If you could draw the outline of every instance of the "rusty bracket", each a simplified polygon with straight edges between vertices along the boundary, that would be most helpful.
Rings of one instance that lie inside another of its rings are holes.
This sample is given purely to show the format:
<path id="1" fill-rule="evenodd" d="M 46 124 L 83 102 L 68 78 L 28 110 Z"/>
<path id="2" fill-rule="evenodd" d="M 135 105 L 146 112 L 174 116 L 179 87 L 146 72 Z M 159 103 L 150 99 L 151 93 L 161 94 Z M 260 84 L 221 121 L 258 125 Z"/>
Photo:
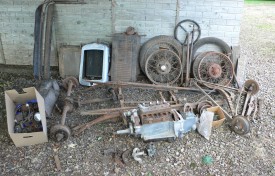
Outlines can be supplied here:
<path id="1" fill-rule="evenodd" d="M 121 116 L 121 113 L 119 112 L 114 112 L 110 114 L 106 114 L 91 121 L 85 124 L 79 125 L 73 128 L 73 134 L 76 136 L 83 132 L 85 130 L 89 128 L 94 125 L 104 121 L 119 117 Z"/>

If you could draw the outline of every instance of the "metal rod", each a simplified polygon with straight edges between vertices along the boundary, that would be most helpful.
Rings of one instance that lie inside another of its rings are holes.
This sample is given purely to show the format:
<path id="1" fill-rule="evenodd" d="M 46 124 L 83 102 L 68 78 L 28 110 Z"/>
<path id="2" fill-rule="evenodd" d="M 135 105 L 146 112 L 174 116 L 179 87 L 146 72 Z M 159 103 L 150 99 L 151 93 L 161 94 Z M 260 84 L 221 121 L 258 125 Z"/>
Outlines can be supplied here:
<path id="1" fill-rule="evenodd" d="M 113 81 L 109 81 L 111 82 L 101 83 L 97 83 L 95 84 L 102 85 L 112 85 L 127 86 L 125 87 L 130 86 L 128 87 L 134 86 L 138 88 L 142 88 L 158 90 L 178 90 L 195 91 L 200 92 L 200 90 L 198 89 L 186 87 L 180 87 L 165 85 L 159 85 L 151 84 L 139 83 L 129 82 Z M 84 80 L 88 82 L 94 82 L 91 80 Z M 204 90 L 204 91 L 208 92 L 212 90 Z"/>
<path id="2" fill-rule="evenodd" d="M 189 50 L 188 49 L 189 55 L 188 59 L 187 57 L 188 63 L 188 70 L 187 70 L 188 72 L 186 74 L 186 79 L 185 83 L 186 81 L 186 86 L 189 86 L 190 82 L 190 77 L 191 61 L 191 57 L 193 54 L 193 50 L 194 34 L 195 29 L 194 31 L 194 25 L 192 26 L 193 28 L 191 32 L 191 44 L 190 44 L 191 46 Z M 188 43 L 189 45 L 189 40 Z"/>
<path id="3" fill-rule="evenodd" d="M 79 125 L 73 128 L 74 132 L 74 135 L 78 135 L 84 131 L 85 129 L 89 128 L 94 125 L 104 121 L 119 117 L 120 115 L 120 113 L 119 112 L 115 112 L 111 114 L 107 114 L 97 118 L 85 124 L 81 125 Z"/>
<path id="4" fill-rule="evenodd" d="M 135 109 L 138 107 L 136 106 L 134 107 L 123 107 L 117 108 L 101 109 L 87 111 L 83 111 L 79 113 L 82 115 L 99 115 L 108 114 L 112 113 L 117 112 L 128 110 Z M 169 106 L 173 109 L 178 109 L 184 106 L 183 104 L 177 104 L 175 105 L 171 105 Z"/>
<path id="5" fill-rule="evenodd" d="M 189 42 L 190 38 L 190 34 L 188 31 L 187 38 L 187 50 L 186 65 L 186 74 L 185 81 L 187 87 L 189 82 L 190 63 L 190 46 Z M 181 80 L 183 84 L 183 77 L 182 75 L 182 80 Z"/>
<path id="6" fill-rule="evenodd" d="M 113 112 L 120 111 L 128 110 L 136 108 L 137 107 L 119 107 L 121 108 L 116 108 L 102 109 L 87 111 L 83 111 L 79 113 L 82 115 L 97 115 L 108 114 Z"/>
<path id="7" fill-rule="evenodd" d="M 201 80 L 195 79 L 193 80 L 197 80 L 195 81 L 206 85 L 208 85 L 206 84 L 212 85 L 216 87 L 228 89 L 236 91 L 240 91 L 240 89 L 235 88 L 222 85 L 208 82 Z"/>

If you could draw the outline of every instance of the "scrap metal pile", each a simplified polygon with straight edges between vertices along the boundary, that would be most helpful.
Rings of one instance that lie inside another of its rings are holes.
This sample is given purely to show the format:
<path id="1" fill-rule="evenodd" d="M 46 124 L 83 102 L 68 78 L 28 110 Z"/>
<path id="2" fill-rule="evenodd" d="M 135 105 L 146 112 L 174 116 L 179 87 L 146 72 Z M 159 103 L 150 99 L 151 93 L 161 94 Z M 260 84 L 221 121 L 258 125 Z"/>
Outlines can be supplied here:
<path id="1" fill-rule="evenodd" d="M 92 126 L 104 121 L 120 117 L 127 128 L 114 132 L 116 134 L 129 134 L 141 137 L 144 141 L 161 140 L 168 140 L 183 137 L 184 134 L 192 130 L 195 130 L 200 122 L 200 116 L 211 107 L 215 106 L 219 108 L 230 122 L 232 130 L 241 135 L 247 134 L 250 130 L 250 120 L 256 118 L 260 102 L 256 96 L 260 86 L 253 80 L 248 80 L 241 86 L 236 77 L 237 65 L 237 60 L 230 46 L 220 39 L 213 37 L 200 38 L 201 34 L 201 30 L 199 24 L 192 20 L 183 20 L 176 25 L 174 33 L 174 37 L 161 35 L 152 38 L 145 43 L 140 47 L 140 37 L 130 26 L 125 33 L 119 34 L 115 34 L 113 37 L 111 64 L 108 61 L 109 57 L 109 49 L 107 45 L 94 43 L 83 46 L 82 51 L 79 73 L 79 83 L 86 86 L 91 86 L 95 89 L 106 86 L 111 97 L 100 99 L 96 98 L 92 99 L 86 99 L 83 97 L 79 100 L 78 105 L 82 115 L 102 115 L 88 123 L 78 125 L 71 129 L 65 125 L 65 120 L 67 113 L 73 109 L 75 100 L 71 98 L 71 89 L 78 87 L 78 81 L 72 77 L 64 79 L 64 86 L 68 91 L 63 110 L 61 124 L 52 127 L 51 132 L 52 138 L 57 141 L 64 141 L 72 134 L 76 136 Z M 135 88 L 152 90 L 158 92 L 160 96 L 160 100 L 132 101 L 130 107 L 125 99 L 124 88 Z M 119 102 L 120 107 L 107 109 L 100 109 L 88 111 L 81 108 L 97 103 L 105 101 L 112 101 L 115 103 Z M 180 96 L 177 92 L 197 92 L 198 95 L 203 95 L 196 101 Z M 154 84 L 142 83 L 137 81 L 140 71 Z M 163 96 L 164 92 L 170 94 L 170 100 Z M 111 65 L 110 79 L 108 76 L 109 65 Z M 222 99 L 217 99 L 217 96 L 222 97 Z M 222 115 L 215 114 L 214 117 Z"/>

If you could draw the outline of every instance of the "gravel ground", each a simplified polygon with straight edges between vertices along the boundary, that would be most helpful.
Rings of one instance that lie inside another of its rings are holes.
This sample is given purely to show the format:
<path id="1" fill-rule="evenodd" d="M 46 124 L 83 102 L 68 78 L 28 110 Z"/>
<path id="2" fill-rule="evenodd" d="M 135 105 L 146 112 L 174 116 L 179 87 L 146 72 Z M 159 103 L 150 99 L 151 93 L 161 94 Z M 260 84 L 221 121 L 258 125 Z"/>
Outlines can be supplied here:
<path id="1" fill-rule="evenodd" d="M 1 73 L 0 78 L 0 123 L 0 171 L 1 175 L 143 175 L 147 176 L 158 175 L 264 175 L 275 175 L 275 140 L 274 127 L 275 113 L 274 104 L 275 94 L 274 90 L 275 84 L 273 80 L 275 62 L 274 58 L 275 54 L 275 6 L 266 6 L 260 5 L 254 6 L 250 5 L 245 7 L 244 15 L 241 34 L 241 57 L 246 61 L 246 77 L 249 79 L 254 79 L 259 82 L 261 89 L 259 96 L 264 99 L 264 107 L 260 116 L 254 123 L 251 123 L 251 132 L 244 136 L 240 136 L 230 131 L 227 122 L 221 127 L 212 131 L 211 139 L 208 141 L 195 132 L 188 133 L 182 140 L 177 140 L 173 143 L 163 142 L 154 142 L 157 149 L 157 154 L 153 157 L 143 156 L 143 164 L 139 164 L 129 158 L 129 162 L 123 166 L 118 162 L 113 162 L 113 155 L 103 155 L 104 150 L 115 149 L 118 157 L 125 151 L 134 147 L 144 149 L 150 144 L 142 142 L 140 139 L 128 136 L 113 136 L 111 132 L 125 128 L 121 123 L 113 122 L 103 123 L 95 126 L 87 130 L 79 137 L 72 137 L 67 141 L 63 143 L 56 143 L 51 140 L 47 143 L 33 146 L 16 148 L 7 133 L 6 116 L 3 91 L 14 88 L 19 89 L 22 87 L 38 86 L 39 82 L 32 80 L 31 74 L 19 74 Z M 159 98 L 157 93 L 152 91 L 131 90 L 124 90 L 125 93 L 130 92 L 126 98 L 130 99 L 134 95 L 144 95 L 135 97 L 140 100 L 152 100 Z M 91 117 L 83 117 L 79 115 L 79 111 L 75 111 L 69 115 L 68 122 L 68 126 L 74 126 L 91 120 Z M 109 96 L 109 94 L 101 93 L 108 91 L 104 88 L 84 93 L 83 89 L 79 91 L 83 97 L 91 96 L 96 97 Z M 57 172 L 53 156 L 58 155 L 61 162 L 62 172 Z M 60 118 L 59 113 L 54 113 L 53 118 L 48 120 L 48 126 L 50 126 Z M 214 161 L 210 164 L 204 164 L 201 159 L 205 156 L 210 156 Z M 92 108 L 103 108 L 110 107 L 111 103 L 102 103 Z M 118 104 L 112 104 L 113 107 Z"/>

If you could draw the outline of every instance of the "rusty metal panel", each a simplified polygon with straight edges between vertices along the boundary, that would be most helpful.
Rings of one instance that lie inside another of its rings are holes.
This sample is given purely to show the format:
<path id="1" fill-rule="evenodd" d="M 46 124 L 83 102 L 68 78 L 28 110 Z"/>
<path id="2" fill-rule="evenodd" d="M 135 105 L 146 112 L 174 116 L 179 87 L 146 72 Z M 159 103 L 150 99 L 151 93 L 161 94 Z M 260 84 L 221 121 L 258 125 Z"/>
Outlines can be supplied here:
<path id="1" fill-rule="evenodd" d="M 124 34 L 116 34 L 113 36 L 112 43 L 112 54 L 111 73 L 111 77 L 112 81 L 124 81 L 135 82 L 140 72 L 140 70 L 138 62 L 138 57 L 140 46 L 140 36 L 136 34 L 134 35 L 127 35 L 123 33 Z"/>
<path id="2" fill-rule="evenodd" d="M 80 46 L 62 46 L 60 47 L 59 56 L 59 72 L 61 77 L 64 78 L 67 76 L 77 76 L 77 78 L 79 74 L 80 62 L 81 54 L 81 50 Z"/>

